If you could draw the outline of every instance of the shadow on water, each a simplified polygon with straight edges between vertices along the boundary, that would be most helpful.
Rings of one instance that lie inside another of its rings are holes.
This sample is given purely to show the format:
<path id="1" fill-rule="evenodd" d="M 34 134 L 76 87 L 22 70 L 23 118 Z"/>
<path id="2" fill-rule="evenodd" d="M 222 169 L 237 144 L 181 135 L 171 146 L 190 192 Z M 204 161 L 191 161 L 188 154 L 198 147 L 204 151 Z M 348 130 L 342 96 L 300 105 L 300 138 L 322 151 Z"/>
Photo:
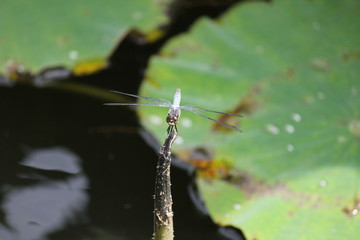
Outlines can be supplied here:
<path id="1" fill-rule="evenodd" d="M 129 239 L 151 239 L 153 223 L 153 198 L 155 171 L 157 152 L 152 149 L 140 135 L 134 113 L 127 109 L 109 108 L 103 106 L 100 100 L 55 90 L 30 87 L 0 87 L 0 163 L 0 240 L 61 239 Z M 172 172 L 174 207 L 175 239 L 242 239 L 236 229 L 217 227 L 206 214 L 202 213 L 191 197 L 197 194 L 192 183 L 192 172 L 173 167 Z"/>

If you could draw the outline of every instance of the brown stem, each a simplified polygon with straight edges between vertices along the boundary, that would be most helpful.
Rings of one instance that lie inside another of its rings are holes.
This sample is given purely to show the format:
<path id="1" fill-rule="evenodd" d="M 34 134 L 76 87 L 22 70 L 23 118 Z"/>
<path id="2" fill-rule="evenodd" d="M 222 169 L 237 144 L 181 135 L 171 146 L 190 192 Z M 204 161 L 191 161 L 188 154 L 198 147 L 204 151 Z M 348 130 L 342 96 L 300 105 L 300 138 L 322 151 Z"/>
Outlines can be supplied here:
<path id="1" fill-rule="evenodd" d="M 174 238 L 173 223 L 172 199 L 171 192 L 170 172 L 171 158 L 171 147 L 176 138 L 178 134 L 176 129 L 172 129 L 169 133 L 163 145 L 160 150 L 158 159 L 156 176 L 155 185 L 154 208 L 154 240 L 171 240 Z"/>

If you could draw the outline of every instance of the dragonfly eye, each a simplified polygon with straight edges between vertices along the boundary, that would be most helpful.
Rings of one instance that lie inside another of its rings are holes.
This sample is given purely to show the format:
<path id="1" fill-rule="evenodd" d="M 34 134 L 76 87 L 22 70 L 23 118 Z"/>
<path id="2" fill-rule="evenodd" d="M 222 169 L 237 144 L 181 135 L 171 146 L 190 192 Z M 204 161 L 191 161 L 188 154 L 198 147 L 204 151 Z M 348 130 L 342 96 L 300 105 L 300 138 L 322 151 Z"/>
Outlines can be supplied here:
<path id="1" fill-rule="evenodd" d="M 175 126 L 178 120 L 178 118 L 174 115 L 168 115 L 166 119 L 166 121 L 169 125 L 174 126 Z"/>

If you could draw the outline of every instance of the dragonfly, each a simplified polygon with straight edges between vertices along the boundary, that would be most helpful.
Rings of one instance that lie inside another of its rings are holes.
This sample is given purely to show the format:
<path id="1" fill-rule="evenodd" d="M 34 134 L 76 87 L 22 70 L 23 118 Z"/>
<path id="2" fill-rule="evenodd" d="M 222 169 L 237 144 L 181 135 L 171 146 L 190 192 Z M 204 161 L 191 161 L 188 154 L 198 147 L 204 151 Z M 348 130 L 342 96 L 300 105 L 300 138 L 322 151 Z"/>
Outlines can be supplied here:
<path id="1" fill-rule="evenodd" d="M 198 115 L 208 119 L 217 123 L 227 128 L 240 132 L 243 132 L 238 128 L 226 123 L 215 119 L 208 116 L 201 112 L 208 112 L 237 117 L 242 117 L 242 115 L 232 113 L 228 113 L 217 111 L 210 110 L 202 108 L 189 105 L 180 105 L 181 99 L 181 92 L 180 88 L 177 88 L 172 103 L 166 99 L 160 99 L 148 97 L 141 96 L 118 91 L 110 90 L 111 92 L 136 98 L 141 99 L 147 100 L 149 102 L 141 103 L 106 103 L 103 105 L 116 106 L 145 106 L 164 107 L 169 108 L 168 114 L 166 118 L 166 121 L 169 126 L 166 132 L 170 133 L 174 128 L 177 132 L 177 126 L 176 126 L 179 121 L 181 113 L 181 109 Z"/>

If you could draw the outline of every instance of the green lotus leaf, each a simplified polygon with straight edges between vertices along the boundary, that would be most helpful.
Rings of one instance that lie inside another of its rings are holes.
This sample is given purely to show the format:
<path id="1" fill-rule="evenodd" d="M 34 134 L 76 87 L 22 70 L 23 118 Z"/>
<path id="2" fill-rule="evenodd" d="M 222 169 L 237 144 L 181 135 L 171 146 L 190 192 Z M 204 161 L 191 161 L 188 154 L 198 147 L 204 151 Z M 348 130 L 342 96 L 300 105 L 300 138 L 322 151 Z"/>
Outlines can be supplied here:
<path id="1" fill-rule="evenodd" d="M 105 1 L 89 1 L 77 0 L 71 1 L 67 0 L 63 1 L 28 0 L 13 1 L 5 0 L 1 2 L 0 13 L 0 72 L 4 72 L 7 68 L 19 65 L 31 72 L 36 72 L 46 67 L 61 66 L 71 67 L 76 63 L 106 58 L 116 46 L 124 34 L 131 28 L 136 28 L 145 32 L 155 28 L 158 23 L 165 21 L 165 16 L 162 12 L 164 8 L 164 2 L 151 2 L 143 0 L 125 1 L 117 1 L 113 0 Z"/>
<path id="2" fill-rule="evenodd" d="M 176 88 L 181 88 L 183 93 L 182 103 L 219 111 L 241 113 L 245 118 L 215 118 L 238 126 L 243 132 L 226 131 L 215 126 L 213 122 L 191 113 L 183 112 L 178 128 L 180 137 L 175 150 L 181 156 L 198 147 L 209 149 L 211 160 L 216 163 L 225 162 L 230 166 L 225 174 L 214 177 L 205 177 L 199 173 L 198 183 L 207 206 L 216 222 L 225 225 L 232 225 L 242 229 L 248 239 L 276 240 L 285 239 L 358 239 L 360 224 L 358 211 L 360 207 L 360 50 L 360 20 L 358 16 L 360 5 L 358 1 L 352 0 L 330 3 L 326 1 L 294 1 L 278 0 L 269 4 L 254 2 L 238 5 L 216 22 L 203 17 L 189 32 L 171 41 L 158 57 L 152 58 L 147 81 L 141 89 L 140 95 L 171 98 Z M 139 112 L 143 124 L 162 142 L 166 132 L 166 109 L 142 107 Z"/>

